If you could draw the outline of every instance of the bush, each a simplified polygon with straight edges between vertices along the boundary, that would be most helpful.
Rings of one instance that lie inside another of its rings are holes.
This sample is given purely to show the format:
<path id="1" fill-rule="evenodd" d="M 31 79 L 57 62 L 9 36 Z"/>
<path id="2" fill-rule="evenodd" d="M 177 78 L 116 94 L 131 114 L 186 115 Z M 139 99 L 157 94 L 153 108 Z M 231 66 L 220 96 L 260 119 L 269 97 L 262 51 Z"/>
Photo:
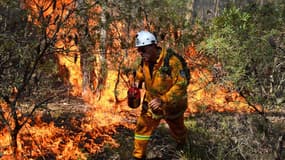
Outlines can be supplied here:
<path id="1" fill-rule="evenodd" d="M 260 7 L 253 4 L 242 9 L 234 7 L 224 10 L 222 15 L 213 19 L 211 24 L 209 25 L 207 37 L 205 36 L 204 45 L 201 45 L 201 49 L 205 51 L 206 54 L 215 58 L 222 63 L 224 68 L 227 73 L 223 80 L 228 80 L 234 83 L 236 87 L 234 88 L 247 97 L 250 102 L 255 103 L 259 103 L 265 105 L 270 105 L 277 104 L 277 98 L 283 96 L 284 84 L 284 72 L 285 64 L 281 61 L 284 60 L 284 55 L 282 58 L 282 48 L 279 47 L 285 43 L 279 40 L 284 38 L 284 21 L 282 21 L 282 17 L 285 11 L 284 2 L 280 2 L 280 4 L 268 4 Z M 283 103 L 279 101 L 278 104 Z"/>

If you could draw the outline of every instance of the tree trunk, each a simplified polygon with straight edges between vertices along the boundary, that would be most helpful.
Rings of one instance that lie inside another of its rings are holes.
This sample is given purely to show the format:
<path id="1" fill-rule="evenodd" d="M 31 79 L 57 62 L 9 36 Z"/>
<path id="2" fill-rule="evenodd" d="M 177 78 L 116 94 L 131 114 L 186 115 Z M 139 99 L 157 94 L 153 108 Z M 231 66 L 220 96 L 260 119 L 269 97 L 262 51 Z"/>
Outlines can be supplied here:
<path id="1" fill-rule="evenodd" d="M 105 84 L 107 75 L 107 69 L 106 52 L 106 48 L 107 30 L 106 32 L 107 25 L 105 13 L 105 8 L 103 5 L 103 10 L 101 16 L 101 22 L 100 39 L 100 45 L 99 58 L 97 62 L 99 63 L 99 76 L 97 77 L 98 79 L 98 84 L 96 88 L 96 93 L 99 93 L 101 96 L 101 93 L 104 88 L 101 87 L 106 85 Z"/>
<path id="2" fill-rule="evenodd" d="M 82 85 L 81 83 L 82 89 L 82 94 L 83 96 L 90 91 L 90 85 L 91 87 L 90 80 L 90 66 L 94 66 L 89 62 L 89 57 L 93 56 L 91 54 L 88 50 L 91 46 L 85 43 L 86 41 L 90 41 L 89 27 L 88 24 L 84 24 L 86 25 L 85 28 L 84 32 L 79 36 L 83 39 L 80 42 L 80 64 L 82 71 Z M 86 18 L 85 21 L 88 21 L 88 17 L 84 17 Z"/>
<path id="3" fill-rule="evenodd" d="M 15 160 L 19 158 L 17 157 L 20 157 L 20 155 L 18 155 L 18 152 L 17 147 L 18 149 L 17 142 L 17 136 L 19 131 L 16 127 L 13 131 L 12 130 L 10 134 L 11 138 L 11 144 L 13 152 L 13 156 Z"/>
<path id="4" fill-rule="evenodd" d="M 83 95 L 89 91 L 90 91 L 90 72 L 88 68 L 89 65 L 90 67 L 90 65 L 88 61 L 88 57 L 91 55 L 86 51 L 82 51 L 81 54 L 81 61 L 82 77 L 82 95 Z"/>
<path id="5" fill-rule="evenodd" d="M 190 12 L 186 15 L 186 19 L 191 25 L 195 23 L 194 19 L 195 19 L 194 15 L 195 17 L 194 9 L 194 5 L 196 1 L 196 0 L 191 1 L 193 2 L 188 2 L 187 7 L 187 8 Z"/>
<path id="6" fill-rule="evenodd" d="M 214 15 L 215 17 L 219 15 L 219 11 L 220 1 L 219 0 L 215 0 L 215 8 Z"/>

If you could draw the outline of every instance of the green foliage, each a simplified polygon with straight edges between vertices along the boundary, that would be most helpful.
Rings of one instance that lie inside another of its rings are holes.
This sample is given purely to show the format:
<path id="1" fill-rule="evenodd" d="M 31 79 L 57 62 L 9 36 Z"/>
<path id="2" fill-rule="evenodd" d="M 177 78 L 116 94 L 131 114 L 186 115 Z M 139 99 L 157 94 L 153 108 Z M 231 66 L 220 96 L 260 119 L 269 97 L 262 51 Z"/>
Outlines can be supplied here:
<path id="1" fill-rule="evenodd" d="M 271 37 L 280 37 L 284 31 L 284 21 L 281 20 L 285 10 L 284 2 L 277 5 L 269 4 L 262 6 L 257 6 L 253 4 L 243 9 L 232 7 L 224 10 L 222 15 L 213 19 L 213 20 L 209 27 L 208 33 L 208 37 L 205 37 L 205 46 L 202 47 L 208 55 L 214 57 L 223 64 L 224 68 L 228 74 L 224 78 L 233 82 L 238 90 L 246 95 L 254 103 L 258 102 L 264 104 L 273 104 L 275 99 L 271 96 L 280 91 L 276 87 L 283 83 L 281 79 L 274 78 L 275 83 L 273 84 L 270 83 L 270 76 L 272 76 L 277 64 L 273 61 L 280 52 L 275 49 L 277 48 L 272 48 L 268 42 Z M 275 90 L 272 93 L 268 94 L 270 90 L 274 89 L 275 84 Z M 281 78 L 283 74 L 279 72 Z M 268 86 L 273 85 L 273 88 Z"/>
<path id="2" fill-rule="evenodd" d="M 1 61 L 0 66 L 0 82 L 1 80 L 0 87 L 1 97 L 9 96 L 12 87 L 19 87 L 22 82 L 24 77 L 25 69 L 29 68 L 33 63 L 31 60 L 33 57 L 32 51 L 30 49 L 34 47 L 34 43 L 31 37 L 24 37 L 24 31 L 23 33 L 24 24 L 26 24 L 25 14 L 17 8 L 13 7 L 5 6 L 8 7 L 6 14 L 5 13 L 1 20 L 0 30 L 1 28 L 0 37 L 0 57 Z M 14 18 L 9 15 L 16 15 L 19 14 L 19 17 Z M 29 42 L 27 43 L 28 38 L 30 38 Z"/>
<path id="3" fill-rule="evenodd" d="M 188 119 L 185 123 L 189 131 L 189 146 L 185 148 L 183 154 L 180 153 L 181 159 L 192 159 L 196 160 L 205 159 L 221 160 L 232 159 L 272 159 L 275 158 L 273 154 L 274 146 L 270 146 L 277 140 L 278 134 L 282 133 L 284 126 L 281 129 L 278 124 L 283 122 L 281 121 L 275 124 L 266 121 L 262 116 L 256 115 L 245 115 L 221 113 L 214 113 L 212 114 L 198 115 L 193 118 Z"/>
<path id="4" fill-rule="evenodd" d="M 156 27 L 160 27 L 164 26 L 166 29 L 172 26 L 173 24 L 173 27 L 179 27 L 184 28 L 186 24 L 185 23 L 183 20 L 184 20 L 186 15 L 189 11 L 187 7 L 188 0 L 162 0 L 149 0 L 144 3 L 148 8 L 145 8 L 148 10 L 146 10 L 151 19 L 150 20 L 154 22 L 155 20 L 160 22 L 166 25 L 158 26 Z M 172 22 L 171 24 L 167 22 Z"/>
<path id="5" fill-rule="evenodd" d="M 223 16 L 214 19 L 213 24 L 210 29 L 211 33 L 210 37 L 206 40 L 206 44 L 207 54 L 218 57 L 217 59 L 222 61 L 226 69 L 232 77 L 232 81 L 237 82 L 240 77 L 245 75 L 245 66 L 249 63 L 250 59 L 246 58 L 249 56 L 246 53 L 246 46 L 243 46 L 242 42 L 249 36 L 248 33 L 250 26 L 248 23 L 249 18 L 249 14 L 239 12 L 241 10 L 236 8 L 229 9 L 225 9 Z"/>

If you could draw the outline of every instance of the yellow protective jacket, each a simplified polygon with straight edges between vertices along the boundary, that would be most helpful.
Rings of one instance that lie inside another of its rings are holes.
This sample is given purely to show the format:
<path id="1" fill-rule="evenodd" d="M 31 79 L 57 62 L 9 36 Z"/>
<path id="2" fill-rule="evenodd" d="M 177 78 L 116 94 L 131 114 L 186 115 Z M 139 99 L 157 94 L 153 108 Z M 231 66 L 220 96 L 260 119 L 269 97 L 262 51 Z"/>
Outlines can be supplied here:
<path id="1" fill-rule="evenodd" d="M 145 62 L 139 67 L 136 73 L 136 79 L 144 82 L 146 91 L 144 101 L 149 102 L 155 98 L 160 98 L 163 103 L 162 107 L 163 115 L 159 115 L 160 116 L 165 118 L 172 119 L 179 117 L 183 114 L 187 107 L 187 80 L 184 73 L 182 64 L 179 59 L 175 56 L 171 56 L 169 59 L 170 74 L 163 71 L 165 70 L 163 63 L 164 63 L 164 59 L 166 55 L 166 49 L 162 47 L 162 50 L 156 64 L 154 65 L 152 73 L 150 73 L 149 65 Z M 154 116 L 158 116 L 158 115 L 154 115 L 150 109 L 146 111 Z"/>

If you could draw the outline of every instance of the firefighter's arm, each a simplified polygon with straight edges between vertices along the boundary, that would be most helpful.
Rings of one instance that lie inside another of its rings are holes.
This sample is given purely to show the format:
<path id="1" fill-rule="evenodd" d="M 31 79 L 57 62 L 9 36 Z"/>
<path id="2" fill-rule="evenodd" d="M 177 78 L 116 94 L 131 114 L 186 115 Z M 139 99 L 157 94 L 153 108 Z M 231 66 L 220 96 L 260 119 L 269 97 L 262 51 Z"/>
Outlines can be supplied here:
<path id="1" fill-rule="evenodd" d="M 170 103 L 172 104 L 178 102 L 182 99 L 186 98 L 187 97 L 187 79 L 183 70 L 183 68 L 181 62 L 176 58 L 171 58 L 169 62 L 169 64 L 171 68 L 171 75 L 173 79 L 174 82 L 172 87 L 170 88 L 168 92 L 167 92 L 159 98 L 161 99 L 163 103 Z M 184 97 L 185 95 L 186 97 Z"/>

